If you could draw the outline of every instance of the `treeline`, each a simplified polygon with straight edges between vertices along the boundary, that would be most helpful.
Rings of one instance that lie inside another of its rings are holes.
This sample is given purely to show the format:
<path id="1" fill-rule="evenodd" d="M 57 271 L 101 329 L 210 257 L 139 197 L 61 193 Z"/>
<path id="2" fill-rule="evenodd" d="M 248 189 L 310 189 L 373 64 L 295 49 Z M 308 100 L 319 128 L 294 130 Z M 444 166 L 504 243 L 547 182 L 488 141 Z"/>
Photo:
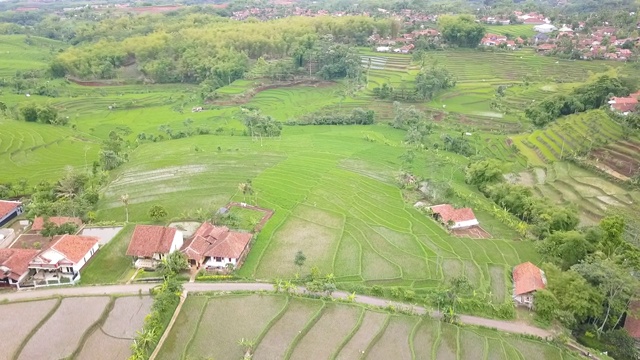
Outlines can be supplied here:
<path id="1" fill-rule="evenodd" d="M 597 79 L 595 82 L 578 87 L 568 94 L 560 94 L 552 95 L 532 105 L 525 109 L 525 115 L 537 126 L 542 127 L 554 121 L 559 117 L 575 113 L 599 108 L 607 103 L 611 96 L 628 96 L 635 88 L 631 80 L 612 77 L 605 75 Z"/>
<path id="2" fill-rule="evenodd" d="M 366 125 L 373 124 L 375 120 L 375 112 L 372 110 L 365 110 L 361 108 L 355 108 L 349 113 L 312 113 L 305 115 L 298 119 L 286 121 L 284 125 Z"/>
<path id="3" fill-rule="evenodd" d="M 211 16 L 190 15 L 148 33 L 122 38 L 104 38 L 94 43 L 70 48 L 59 55 L 51 65 L 51 72 L 57 76 L 71 75 L 82 78 L 109 79 L 116 76 L 116 70 L 124 66 L 134 65 L 149 79 L 156 82 L 176 82 L 199 83 L 209 79 L 223 86 L 241 77 L 249 69 L 250 59 L 262 58 L 269 60 L 293 57 L 293 66 L 295 70 L 313 63 L 318 63 L 318 71 L 323 78 L 348 77 L 355 67 L 341 61 L 354 51 L 347 47 L 337 47 L 341 44 L 363 45 L 368 37 L 375 32 L 386 36 L 391 30 L 391 20 L 377 20 L 366 17 L 316 17 L 295 17 L 265 22 L 238 22 Z M 348 61 L 356 63 L 356 57 L 350 57 Z M 111 29 L 103 33 L 112 33 Z"/>
<path id="4" fill-rule="evenodd" d="M 445 68 L 433 63 L 430 67 L 425 65 L 428 60 L 428 56 L 422 56 L 422 66 L 420 71 L 415 78 L 415 89 L 408 89 L 403 86 L 396 88 L 385 82 L 380 86 L 373 89 L 373 95 L 380 99 L 388 99 L 396 101 L 405 101 L 430 100 L 441 91 L 455 87 L 457 80 L 454 75 Z"/>
<path id="5" fill-rule="evenodd" d="M 477 186 L 480 191 L 497 205 L 504 209 L 529 225 L 529 231 L 540 240 L 557 231 L 572 231 L 579 225 L 579 217 L 576 207 L 562 206 L 551 203 L 548 199 L 534 196 L 530 188 L 524 186 L 511 184 L 504 182 L 501 164 L 498 160 L 489 159 L 470 164 L 467 168 L 465 179 L 467 183 Z"/>

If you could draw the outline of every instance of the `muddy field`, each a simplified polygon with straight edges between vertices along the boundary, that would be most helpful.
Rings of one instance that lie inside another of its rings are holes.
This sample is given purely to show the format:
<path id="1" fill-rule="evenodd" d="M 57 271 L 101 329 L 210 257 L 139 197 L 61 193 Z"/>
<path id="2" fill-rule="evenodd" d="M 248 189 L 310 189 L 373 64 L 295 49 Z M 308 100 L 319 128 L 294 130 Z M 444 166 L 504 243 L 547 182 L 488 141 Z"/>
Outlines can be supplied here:
<path id="1" fill-rule="evenodd" d="M 12 359 L 14 353 L 19 347 L 23 340 L 54 307 L 58 301 L 51 298 L 51 300 L 0 305 L 0 329 L 11 329 L 11 336 L 3 336 L 0 354 L 0 360 L 5 360 Z"/>

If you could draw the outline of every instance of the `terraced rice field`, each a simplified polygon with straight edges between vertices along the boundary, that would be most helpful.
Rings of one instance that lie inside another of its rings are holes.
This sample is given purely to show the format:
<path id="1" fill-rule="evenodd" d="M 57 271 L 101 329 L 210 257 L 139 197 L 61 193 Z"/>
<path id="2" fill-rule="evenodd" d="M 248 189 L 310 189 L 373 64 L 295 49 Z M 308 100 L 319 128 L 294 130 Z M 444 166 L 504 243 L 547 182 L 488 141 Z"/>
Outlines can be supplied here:
<path id="1" fill-rule="evenodd" d="M 366 309 L 357 305 L 343 304 L 300 298 L 293 298 L 275 294 L 218 295 L 211 297 L 190 294 L 160 353 L 159 359 L 214 358 L 241 358 L 248 348 L 238 343 L 243 339 L 252 343 L 253 359 L 330 359 L 415 359 L 574 359 L 573 355 L 550 344 L 511 336 L 487 329 L 463 328 L 418 316 L 400 315 Z M 231 314 L 242 317 L 229 321 L 225 321 Z M 232 309 L 250 309 L 246 315 Z M 206 346 L 198 339 L 207 338 Z"/>
<path id="2" fill-rule="evenodd" d="M 2 35 L 0 38 L 0 78 L 6 78 L 13 77 L 17 71 L 40 70 L 45 68 L 52 57 L 52 55 L 57 54 L 57 49 L 62 49 L 68 47 L 64 43 L 53 40 L 31 36 L 28 41 L 24 35 Z"/>
<path id="3" fill-rule="evenodd" d="M 440 284 L 445 278 L 465 274 L 476 280 L 478 291 L 496 293 L 504 290 L 505 283 L 493 284 L 487 265 L 494 265 L 506 270 L 523 260 L 537 261 L 538 257 L 531 243 L 497 239 L 474 240 L 451 237 L 437 224 L 405 203 L 394 181 L 396 170 L 403 150 L 399 145 L 404 133 L 386 126 L 328 127 L 286 127 L 282 138 L 254 141 L 247 137 L 205 136 L 140 146 L 129 163 L 119 169 L 100 203 L 99 218 L 118 219 L 124 216 L 120 194 L 127 193 L 130 197 L 129 213 L 131 221 L 148 221 L 148 208 L 153 204 L 162 204 L 169 212 L 169 217 L 177 217 L 199 208 L 212 212 L 231 201 L 244 201 L 244 197 L 237 190 L 237 184 L 251 178 L 259 206 L 275 210 L 275 214 L 262 230 L 245 263 L 239 271 L 241 276 L 260 278 L 291 277 L 299 270 L 292 264 L 295 253 L 301 249 L 308 258 L 303 272 L 316 265 L 324 273 L 335 273 L 337 281 L 412 286 L 419 291 Z M 362 139 L 365 133 L 377 141 L 372 142 Z M 163 158 L 156 157 L 162 148 Z M 196 145 L 201 149 L 197 152 L 192 150 Z"/>
<path id="4" fill-rule="evenodd" d="M 137 330 L 141 329 L 143 321 L 151 306 L 151 298 L 147 296 L 118 298 L 100 297 L 76 297 L 4 304 L 0 305 L 0 325 L 4 329 L 11 329 L 11 336 L 3 340 L 0 359 L 48 359 L 55 360 L 63 358 L 94 359 L 127 359 L 131 355 L 130 346 Z"/>
<path id="5" fill-rule="evenodd" d="M 515 25 L 486 25 L 486 29 L 487 33 L 499 34 L 504 35 L 510 35 L 514 37 L 525 36 L 529 38 L 533 37 L 536 33 L 533 29 L 534 25 L 524 24 L 517 24 Z"/>

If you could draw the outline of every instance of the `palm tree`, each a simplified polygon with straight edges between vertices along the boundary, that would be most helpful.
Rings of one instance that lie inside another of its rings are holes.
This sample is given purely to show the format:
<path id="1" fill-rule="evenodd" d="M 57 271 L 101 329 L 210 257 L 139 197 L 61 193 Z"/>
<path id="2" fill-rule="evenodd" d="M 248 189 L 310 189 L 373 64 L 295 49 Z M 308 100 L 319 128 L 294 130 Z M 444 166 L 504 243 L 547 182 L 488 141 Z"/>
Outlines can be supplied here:
<path id="1" fill-rule="evenodd" d="M 126 219 L 125 222 L 128 223 L 129 219 L 128 205 L 129 203 L 129 195 L 127 194 L 123 194 L 120 198 L 121 202 L 124 204 L 125 208 Z"/>
<path id="2" fill-rule="evenodd" d="M 57 198 L 68 199 L 73 199 L 77 194 L 78 189 L 76 185 L 76 180 L 74 176 L 69 175 L 64 177 L 60 180 L 56 186 L 55 190 Z"/>
<path id="3" fill-rule="evenodd" d="M 246 202 L 246 199 L 247 195 L 251 195 L 254 193 L 250 179 L 247 179 L 247 181 L 243 183 L 239 183 L 238 186 L 238 190 L 242 192 L 244 197 L 244 202 Z"/>

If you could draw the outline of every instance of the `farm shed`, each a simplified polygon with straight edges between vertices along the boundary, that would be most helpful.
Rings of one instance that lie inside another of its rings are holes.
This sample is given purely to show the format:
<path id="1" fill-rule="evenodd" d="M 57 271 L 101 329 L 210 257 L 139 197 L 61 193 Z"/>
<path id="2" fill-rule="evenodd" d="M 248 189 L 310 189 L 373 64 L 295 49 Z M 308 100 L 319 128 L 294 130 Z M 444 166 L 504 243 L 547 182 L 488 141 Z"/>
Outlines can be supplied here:
<path id="1" fill-rule="evenodd" d="M 162 259 L 169 254 L 180 249 L 184 241 L 182 232 L 172 227 L 168 227 L 152 225 L 137 225 L 132 236 L 126 255 L 131 256 L 134 258 L 136 268 L 155 268 Z"/>
<path id="2" fill-rule="evenodd" d="M 17 286 L 29 274 L 29 264 L 38 253 L 38 250 L 28 249 L 10 249 L 0 249 L 0 286 L 8 286 L 6 285 Z"/>
<path id="3" fill-rule="evenodd" d="M 192 266 L 223 269 L 229 265 L 238 266 L 248 251 L 250 242 L 253 235 L 252 233 L 231 231 L 225 226 L 219 227 L 205 221 L 187 242 L 183 246 L 182 252 L 186 254 Z"/>
<path id="4" fill-rule="evenodd" d="M 23 213 L 22 203 L 17 201 L 10 201 L 0 200 L 0 226 L 7 224 L 10 220 Z"/>
<path id="5" fill-rule="evenodd" d="M 87 236 L 69 235 L 64 235 L 54 237 L 48 247 L 43 250 L 30 262 L 29 267 L 32 271 L 34 280 L 47 280 L 51 278 L 59 280 L 62 277 L 68 278 L 72 283 L 79 279 L 79 273 L 81 269 L 86 263 L 95 253 L 98 249 L 99 243 L 99 238 Z"/>
<path id="6" fill-rule="evenodd" d="M 525 262 L 514 267 L 512 275 L 514 285 L 513 298 L 517 305 L 528 306 L 530 309 L 533 305 L 533 296 L 536 291 L 545 288 L 546 284 L 546 278 L 544 272 L 539 268 L 530 262 Z"/>
<path id="7" fill-rule="evenodd" d="M 465 208 L 455 209 L 451 204 L 441 204 L 430 207 L 434 217 L 451 229 L 459 229 L 479 225 L 479 223 L 471 208 Z"/>

